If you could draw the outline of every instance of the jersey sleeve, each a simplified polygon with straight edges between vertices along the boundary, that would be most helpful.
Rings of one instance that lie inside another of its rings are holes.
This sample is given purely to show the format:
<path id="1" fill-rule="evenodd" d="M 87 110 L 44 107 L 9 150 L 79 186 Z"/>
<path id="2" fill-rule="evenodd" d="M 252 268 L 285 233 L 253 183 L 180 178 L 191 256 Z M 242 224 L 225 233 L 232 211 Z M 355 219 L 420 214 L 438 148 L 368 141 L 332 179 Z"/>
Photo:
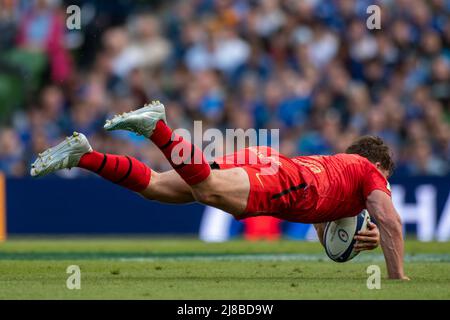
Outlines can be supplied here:
<path id="1" fill-rule="evenodd" d="M 363 176 L 363 181 L 362 186 L 364 198 L 367 198 L 370 193 L 375 190 L 380 190 L 384 192 L 391 197 L 391 194 L 389 182 L 386 179 L 374 166 L 370 166 Z"/>

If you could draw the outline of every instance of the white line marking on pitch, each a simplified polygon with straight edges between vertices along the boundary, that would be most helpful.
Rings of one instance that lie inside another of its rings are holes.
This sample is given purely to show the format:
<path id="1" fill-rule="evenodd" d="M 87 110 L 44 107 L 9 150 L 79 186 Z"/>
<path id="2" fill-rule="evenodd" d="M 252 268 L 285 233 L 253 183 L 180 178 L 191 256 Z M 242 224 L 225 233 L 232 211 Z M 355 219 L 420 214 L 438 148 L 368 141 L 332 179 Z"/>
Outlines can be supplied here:
<path id="1" fill-rule="evenodd" d="M 333 262 L 324 255 L 320 254 L 251 254 L 247 255 L 243 254 L 227 254 L 225 255 L 212 255 L 186 256 L 186 255 L 162 257 L 132 257 L 112 259 L 113 260 L 138 262 L 161 261 L 161 260 L 168 261 L 238 261 L 300 261 L 323 262 Z M 413 255 L 405 255 L 405 262 L 450 262 L 450 254 L 417 254 Z M 383 261 L 384 259 L 383 254 L 372 254 L 359 256 L 350 262 L 362 262 Z"/>

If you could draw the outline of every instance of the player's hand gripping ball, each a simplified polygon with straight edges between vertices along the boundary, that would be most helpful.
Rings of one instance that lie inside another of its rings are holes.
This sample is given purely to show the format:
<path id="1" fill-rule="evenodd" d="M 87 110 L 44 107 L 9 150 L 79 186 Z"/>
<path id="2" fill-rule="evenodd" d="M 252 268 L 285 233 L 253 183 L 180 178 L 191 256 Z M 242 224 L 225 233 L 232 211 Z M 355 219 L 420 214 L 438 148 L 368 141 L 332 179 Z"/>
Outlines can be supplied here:
<path id="1" fill-rule="evenodd" d="M 354 217 L 350 217 L 341 219 L 327 223 L 324 233 L 324 244 L 326 252 L 329 258 L 337 262 L 345 262 L 354 258 L 362 250 L 373 249 L 378 246 L 379 239 L 379 235 L 375 225 L 370 221 L 370 217 L 367 210 L 363 210 L 361 213 Z M 375 234 L 370 237 L 358 236 L 358 232 L 372 232 Z M 358 242 L 355 236 L 365 238 Z"/>

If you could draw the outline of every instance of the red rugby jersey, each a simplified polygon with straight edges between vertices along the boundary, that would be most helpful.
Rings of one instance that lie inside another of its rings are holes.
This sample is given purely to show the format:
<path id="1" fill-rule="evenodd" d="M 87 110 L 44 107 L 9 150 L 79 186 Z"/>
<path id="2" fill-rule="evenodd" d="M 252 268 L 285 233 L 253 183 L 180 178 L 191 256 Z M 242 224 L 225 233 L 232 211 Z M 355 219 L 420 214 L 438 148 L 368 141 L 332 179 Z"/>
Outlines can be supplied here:
<path id="1" fill-rule="evenodd" d="M 361 156 L 354 154 L 339 154 L 331 156 L 303 156 L 292 158 L 304 180 L 317 196 L 317 201 L 314 209 L 301 213 L 301 222 L 320 222 L 331 221 L 346 217 L 354 216 L 364 209 L 367 196 L 374 190 L 380 190 L 391 196 L 389 184 L 386 179 L 369 160 Z M 297 209 L 302 210 L 294 205 L 293 212 Z"/>

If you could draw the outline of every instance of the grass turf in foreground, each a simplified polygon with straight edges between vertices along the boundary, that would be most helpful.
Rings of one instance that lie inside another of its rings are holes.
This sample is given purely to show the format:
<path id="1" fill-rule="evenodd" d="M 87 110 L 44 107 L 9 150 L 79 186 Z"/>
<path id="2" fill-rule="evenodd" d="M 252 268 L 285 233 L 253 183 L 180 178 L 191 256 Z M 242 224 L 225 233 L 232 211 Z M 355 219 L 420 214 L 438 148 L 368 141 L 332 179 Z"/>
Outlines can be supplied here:
<path id="1" fill-rule="evenodd" d="M 16 239 L 0 244 L 0 299 L 450 299 L 450 243 L 430 243 L 406 242 L 406 250 L 410 261 L 406 265 L 406 272 L 413 280 L 409 282 L 385 280 L 385 266 L 378 249 L 373 253 L 363 253 L 352 262 L 341 264 L 331 262 L 324 254 L 320 244 L 289 241 L 252 243 L 241 241 L 236 241 L 220 244 L 209 244 L 187 239 L 172 240 L 162 239 L 57 239 L 50 240 L 27 239 Z M 381 267 L 383 277 L 380 290 L 369 290 L 366 286 L 366 267 L 374 263 Z M 81 290 L 67 290 L 66 285 L 66 268 L 73 264 L 81 267 Z"/>

